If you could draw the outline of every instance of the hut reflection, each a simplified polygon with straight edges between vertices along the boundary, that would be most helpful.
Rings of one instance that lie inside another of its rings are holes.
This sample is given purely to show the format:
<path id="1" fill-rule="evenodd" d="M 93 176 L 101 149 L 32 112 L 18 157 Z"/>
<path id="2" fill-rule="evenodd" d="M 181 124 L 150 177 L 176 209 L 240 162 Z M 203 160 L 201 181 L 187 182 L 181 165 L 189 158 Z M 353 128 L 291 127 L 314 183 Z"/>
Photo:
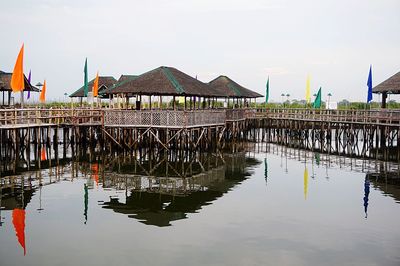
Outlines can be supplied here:
<path id="1" fill-rule="evenodd" d="M 215 165 L 189 177 L 168 177 L 130 176 L 132 177 L 110 176 L 106 182 L 105 186 L 127 187 L 130 194 L 126 197 L 125 202 L 119 198 L 111 197 L 109 201 L 102 203 L 103 208 L 112 210 L 118 213 L 126 214 L 130 218 L 134 218 L 145 224 L 163 227 L 164 226 L 170 226 L 172 221 L 174 221 L 187 218 L 187 213 L 195 213 L 227 193 L 234 187 L 251 175 L 251 167 L 255 166 L 262 163 L 254 158 L 246 158 L 244 153 L 226 156 L 220 158 Z"/>

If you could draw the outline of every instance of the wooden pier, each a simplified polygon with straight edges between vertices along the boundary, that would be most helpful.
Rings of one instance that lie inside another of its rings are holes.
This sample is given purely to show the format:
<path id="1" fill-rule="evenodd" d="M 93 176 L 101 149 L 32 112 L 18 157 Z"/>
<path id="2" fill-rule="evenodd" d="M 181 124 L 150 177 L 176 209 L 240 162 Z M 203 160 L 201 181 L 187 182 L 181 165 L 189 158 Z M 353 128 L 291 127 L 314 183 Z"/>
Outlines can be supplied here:
<path id="1" fill-rule="evenodd" d="M 385 160 L 400 160 L 400 151 L 399 147 L 400 111 L 396 110 L 330 110 L 308 109 L 213 109 L 175 110 L 163 109 L 141 110 L 101 108 L 73 108 L 57 109 L 28 108 L 24 109 L 0 109 L 0 158 L 5 162 L 12 160 L 30 160 L 31 154 L 35 154 L 34 159 L 38 159 L 41 146 L 57 148 L 61 144 L 65 151 L 68 146 L 75 150 L 91 148 L 108 152 L 116 150 L 127 153 L 140 149 L 177 150 L 198 150 L 223 149 L 228 143 L 245 141 L 268 142 L 333 154 L 379 158 Z"/>
<path id="2" fill-rule="evenodd" d="M 255 117 L 248 119 L 252 122 L 251 129 L 261 128 L 261 132 L 249 130 L 251 139 L 277 143 L 293 147 L 314 150 L 332 154 L 347 155 L 378 158 L 386 160 L 400 160 L 400 154 L 399 144 L 400 114 L 400 110 L 329 110 L 307 109 L 274 109 L 270 110 L 258 110 Z"/>

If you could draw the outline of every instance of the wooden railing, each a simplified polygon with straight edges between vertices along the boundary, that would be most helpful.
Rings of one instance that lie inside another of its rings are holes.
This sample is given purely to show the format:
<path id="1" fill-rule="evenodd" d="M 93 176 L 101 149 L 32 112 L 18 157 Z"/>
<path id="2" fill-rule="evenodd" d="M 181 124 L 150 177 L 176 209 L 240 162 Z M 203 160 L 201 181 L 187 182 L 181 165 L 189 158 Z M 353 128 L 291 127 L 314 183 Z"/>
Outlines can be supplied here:
<path id="1" fill-rule="evenodd" d="M 270 109 L 216 109 L 194 110 L 135 110 L 113 109 L 73 108 L 58 109 L 56 108 L 26 108 L 24 109 L 0 109 L 0 127 L 26 126 L 41 125 L 86 125 L 88 124 L 110 126 L 121 126 L 178 128 L 200 126 L 223 125 L 227 122 L 240 121 L 247 119 L 261 118 L 295 120 L 302 121 L 357 123 L 391 125 L 396 126 L 400 126 L 400 110 L 330 110 L 308 109 L 286 109 L 282 108 Z"/>
<path id="2" fill-rule="evenodd" d="M 233 121 L 237 121 L 244 120 L 250 118 L 256 117 L 257 111 L 257 109 L 247 108 L 245 109 L 225 109 L 226 111 L 226 121 L 230 121 L 229 122 Z"/>
<path id="3" fill-rule="evenodd" d="M 82 108 L 76 109 L 56 109 L 48 108 L 50 109 L 34 108 L 26 108 L 24 109 L 8 109 L 0 110 L 0 126 L 6 127 L 17 126 L 29 126 L 33 125 L 54 124 L 60 125 L 61 124 L 102 124 L 102 110 L 98 109 L 86 109 Z"/>
<path id="4" fill-rule="evenodd" d="M 144 110 L 140 111 L 132 110 L 123 110 L 109 109 L 104 111 L 104 126 L 124 126 L 147 127 L 180 128 L 187 127 L 200 126 L 221 125 L 225 124 L 226 115 L 225 110 L 195 110 L 191 111 L 157 110 Z"/>
<path id="5" fill-rule="evenodd" d="M 400 125 L 400 110 L 330 110 L 308 109 L 285 109 L 281 108 L 279 109 L 261 109 L 257 110 L 256 117 L 259 118 L 266 118 L 281 119 L 305 121 L 328 122 L 359 123 L 368 124 L 381 124 Z"/>

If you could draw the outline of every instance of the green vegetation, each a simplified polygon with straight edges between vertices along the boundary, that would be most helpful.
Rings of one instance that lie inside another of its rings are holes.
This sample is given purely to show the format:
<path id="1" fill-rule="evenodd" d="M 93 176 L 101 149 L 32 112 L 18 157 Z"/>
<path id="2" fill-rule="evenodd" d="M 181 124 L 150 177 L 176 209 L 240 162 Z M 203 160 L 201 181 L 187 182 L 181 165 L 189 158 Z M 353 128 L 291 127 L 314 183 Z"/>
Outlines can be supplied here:
<path id="1" fill-rule="evenodd" d="M 304 107 L 312 108 L 312 103 L 306 105 L 306 100 L 298 100 L 294 99 L 292 100 L 286 100 L 283 104 L 274 102 L 265 104 L 266 103 L 254 103 L 253 100 L 249 106 L 253 108 L 306 108 Z M 368 105 L 364 102 L 351 102 L 345 99 L 338 102 L 338 109 L 350 109 L 354 110 L 359 109 L 379 109 L 381 104 L 380 102 L 372 102 Z M 44 108 L 71 108 L 71 102 L 61 102 L 55 101 L 53 102 L 48 102 L 44 104 L 25 104 L 24 107 L 30 107 L 34 108 L 38 106 Z M 400 102 L 396 102 L 395 100 L 391 100 L 387 102 L 387 109 L 400 109 Z M 75 102 L 72 104 L 74 108 L 81 107 L 91 107 L 92 105 L 85 102 L 81 103 Z M 173 104 L 172 99 L 171 101 L 162 103 L 162 109 L 172 108 Z M 178 109 L 183 109 L 185 104 L 176 100 L 176 105 Z M 225 105 L 223 101 L 219 101 L 213 104 L 219 108 L 221 108 Z M 149 104 L 146 102 L 142 102 L 142 108 L 147 109 L 149 108 Z M 159 108 L 159 103 L 154 101 L 152 104 L 152 108 Z M 133 109 L 135 106 L 135 102 L 131 101 L 128 107 Z M 109 105 L 108 101 L 105 101 L 100 104 L 104 107 Z M 321 109 L 325 109 L 326 102 L 322 102 Z M 233 106 L 232 100 L 231 102 L 230 100 L 228 108 L 232 108 Z M 191 107 L 190 106 L 190 100 L 187 101 L 187 108 Z M 202 106 L 209 103 L 202 102 Z M 195 103 L 198 105 L 198 102 Z M 19 104 L 15 105 L 18 106 Z"/>

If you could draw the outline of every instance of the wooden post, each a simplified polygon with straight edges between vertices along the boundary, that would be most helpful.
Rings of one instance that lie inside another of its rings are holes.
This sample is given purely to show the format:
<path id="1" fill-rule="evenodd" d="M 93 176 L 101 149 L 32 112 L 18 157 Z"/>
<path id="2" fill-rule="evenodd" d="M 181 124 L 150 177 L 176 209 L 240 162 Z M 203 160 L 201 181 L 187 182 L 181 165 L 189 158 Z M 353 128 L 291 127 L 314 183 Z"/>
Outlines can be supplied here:
<path id="1" fill-rule="evenodd" d="M 382 95 L 382 99 L 381 108 L 384 108 L 382 109 L 386 108 L 387 93 L 388 92 L 383 92 Z"/>
<path id="2" fill-rule="evenodd" d="M 187 98 L 188 97 L 184 96 L 184 110 L 188 109 L 187 108 Z"/>
<path id="3" fill-rule="evenodd" d="M 152 108 L 151 95 L 149 95 L 149 108 L 151 111 Z"/>

